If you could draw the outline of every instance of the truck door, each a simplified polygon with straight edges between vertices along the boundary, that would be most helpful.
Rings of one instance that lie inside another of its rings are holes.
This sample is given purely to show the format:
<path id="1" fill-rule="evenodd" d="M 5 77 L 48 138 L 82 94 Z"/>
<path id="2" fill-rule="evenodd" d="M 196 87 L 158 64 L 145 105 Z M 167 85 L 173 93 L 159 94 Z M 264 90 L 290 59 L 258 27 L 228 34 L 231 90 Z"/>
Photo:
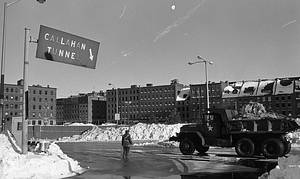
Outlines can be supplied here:
<path id="1" fill-rule="evenodd" d="M 208 113 L 210 114 L 204 114 L 204 129 L 206 136 L 211 137 L 220 137 L 221 135 L 221 130 L 222 120 L 220 114 L 212 113 Z"/>

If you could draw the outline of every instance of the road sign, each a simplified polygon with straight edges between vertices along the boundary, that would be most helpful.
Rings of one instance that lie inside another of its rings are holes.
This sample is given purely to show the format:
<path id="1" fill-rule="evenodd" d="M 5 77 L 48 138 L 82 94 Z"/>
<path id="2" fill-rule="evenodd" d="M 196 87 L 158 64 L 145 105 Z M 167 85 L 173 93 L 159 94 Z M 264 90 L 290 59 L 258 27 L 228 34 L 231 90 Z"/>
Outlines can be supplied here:
<path id="1" fill-rule="evenodd" d="M 58 30 L 41 25 L 39 34 L 38 45 L 36 53 L 36 57 L 39 58 L 58 62 L 95 69 L 97 58 L 100 43 L 95 41 L 74 35 Z"/>

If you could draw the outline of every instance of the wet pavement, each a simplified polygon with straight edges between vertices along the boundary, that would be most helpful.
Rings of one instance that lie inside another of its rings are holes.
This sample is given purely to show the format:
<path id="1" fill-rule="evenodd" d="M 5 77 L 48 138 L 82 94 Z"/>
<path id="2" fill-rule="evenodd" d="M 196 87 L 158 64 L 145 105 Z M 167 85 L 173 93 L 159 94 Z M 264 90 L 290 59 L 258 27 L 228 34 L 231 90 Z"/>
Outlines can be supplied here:
<path id="1" fill-rule="evenodd" d="M 264 173 L 269 171 L 277 165 L 277 159 L 269 160 L 262 157 L 244 158 L 239 158 L 232 149 L 210 149 L 207 155 L 182 155 L 178 148 L 164 148 L 135 146 L 131 147 L 129 159 L 121 159 L 121 147 L 119 142 L 81 142 L 79 143 L 58 143 L 65 154 L 79 162 L 82 167 L 89 168 L 86 172 L 81 175 L 68 178 L 71 179 L 125 179 L 147 179 L 151 178 L 170 179 L 235 179 L 235 178 L 256 179 Z"/>

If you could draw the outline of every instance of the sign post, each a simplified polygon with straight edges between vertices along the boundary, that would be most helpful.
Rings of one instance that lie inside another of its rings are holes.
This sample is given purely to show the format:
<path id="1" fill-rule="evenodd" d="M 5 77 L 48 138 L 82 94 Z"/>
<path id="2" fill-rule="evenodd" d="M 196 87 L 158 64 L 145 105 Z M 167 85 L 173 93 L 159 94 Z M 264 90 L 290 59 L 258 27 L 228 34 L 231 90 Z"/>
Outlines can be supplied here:
<path id="1" fill-rule="evenodd" d="M 28 72 L 29 64 L 28 56 L 29 52 L 29 33 L 30 29 L 26 28 L 25 29 L 25 33 L 24 52 L 24 57 L 23 76 L 23 103 L 22 122 L 22 152 L 23 154 L 27 154 L 28 150 L 28 143 L 27 145 L 28 139 L 28 97 L 28 78 L 29 76 Z"/>
<path id="2" fill-rule="evenodd" d="M 95 69 L 96 65 L 97 57 L 100 44 L 101 43 L 81 37 L 51 28 L 41 25 L 40 28 L 38 44 L 36 53 L 36 57 L 38 58 L 74 65 L 88 68 Z"/>

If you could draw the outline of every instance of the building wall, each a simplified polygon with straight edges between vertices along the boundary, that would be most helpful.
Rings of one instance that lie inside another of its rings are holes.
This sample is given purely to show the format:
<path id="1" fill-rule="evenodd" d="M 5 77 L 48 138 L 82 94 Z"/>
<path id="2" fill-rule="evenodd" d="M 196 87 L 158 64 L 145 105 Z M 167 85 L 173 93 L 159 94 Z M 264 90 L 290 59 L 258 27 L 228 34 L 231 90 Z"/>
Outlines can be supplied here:
<path id="1" fill-rule="evenodd" d="M 225 87 L 234 82 L 209 83 L 209 91 L 210 107 L 213 108 L 219 108 L 217 107 L 232 109 L 240 110 L 242 106 L 248 104 L 250 101 L 262 103 L 268 112 L 274 112 L 288 116 L 296 117 L 300 117 L 300 77 L 295 77 L 291 78 L 283 78 L 278 80 L 283 80 L 289 81 L 290 88 L 282 86 L 282 91 L 276 91 L 276 84 L 278 86 L 275 81 L 279 79 L 274 79 L 275 83 L 271 89 L 269 94 L 260 94 L 262 91 L 256 93 L 250 94 L 246 90 L 246 94 L 238 95 L 240 92 L 237 93 L 228 98 L 228 94 L 224 94 Z M 178 102 L 178 107 L 177 111 L 179 111 L 181 116 L 181 120 L 190 122 L 199 120 L 200 116 L 205 112 L 206 104 L 206 84 L 199 84 L 197 85 L 190 85 L 190 96 L 187 100 Z M 255 81 L 258 85 L 262 80 L 254 80 L 249 83 Z M 257 87 L 257 90 L 262 90 L 262 89 Z M 241 87 L 236 89 L 241 90 Z M 247 84 L 244 81 L 243 84 Z M 250 88 L 250 90 L 255 90 L 253 89 Z M 286 91 L 283 89 L 286 88 Z"/>
<path id="2" fill-rule="evenodd" d="M 118 112 L 120 115 L 121 123 L 126 123 L 131 122 L 135 120 L 144 121 L 149 121 L 150 117 L 154 117 L 158 120 L 163 121 L 167 119 L 173 109 L 176 108 L 176 100 L 177 92 L 183 88 L 183 84 L 175 83 L 175 84 L 156 86 L 151 85 L 153 84 L 148 84 L 144 87 L 133 85 L 129 88 L 122 88 L 107 90 L 107 120 L 110 122 L 115 122 L 114 116 L 117 111 L 117 105 L 118 107 Z M 117 98 L 117 91 L 118 93 L 118 101 Z"/>
<path id="3" fill-rule="evenodd" d="M 99 124 L 106 120 L 103 116 L 106 116 L 106 100 L 105 95 L 104 93 L 92 92 L 93 93 L 81 94 L 77 95 L 68 97 L 69 98 L 63 98 L 57 99 L 57 108 L 56 106 L 57 114 L 57 121 L 59 124 L 70 123 L 90 123 Z"/>
<path id="4" fill-rule="evenodd" d="M 44 125 L 46 121 L 48 125 L 52 125 L 56 124 L 56 113 L 55 115 L 56 107 L 56 88 L 50 88 L 49 86 L 45 87 L 39 85 L 34 86 L 29 86 L 29 101 L 28 124 L 30 125 L 35 124 Z M 16 84 L 4 84 L 4 117 L 13 117 L 22 116 L 23 112 L 23 81 L 19 80 Z"/>
<path id="5" fill-rule="evenodd" d="M 50 88 L 48 85 L 47 87 L 43 87 L 39 85 L 34 85 L 29 87 L 29 118 L 32 125 L 38 124 L 47 125 L 54 125 L 56 120 L 56 88 Z"/>

